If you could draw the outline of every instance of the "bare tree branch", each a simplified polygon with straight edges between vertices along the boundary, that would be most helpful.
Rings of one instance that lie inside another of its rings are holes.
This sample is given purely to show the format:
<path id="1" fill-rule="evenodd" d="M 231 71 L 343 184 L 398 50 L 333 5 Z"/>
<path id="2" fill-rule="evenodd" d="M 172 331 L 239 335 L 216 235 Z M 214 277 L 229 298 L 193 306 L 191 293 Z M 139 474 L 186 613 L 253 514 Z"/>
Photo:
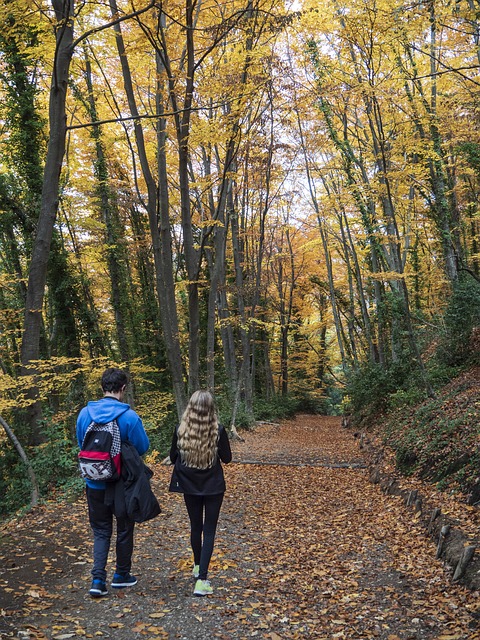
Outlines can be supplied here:
<path id="1" fill-rule="evenodd" d="M 83 34 L 73 42 L 72 47 L 73 49 L 81 42 L 85 39 L 94 34 L 111 27 L 124 21 L 128 20 L 148 11 L 156 5 L 156 0 L 152 0 L 146 7 L 120 17 L 110 22 L 95 28 L 93 28 Z"/>
<path id="2" fill-rule="evenodd" d="M 0 415 L 0 425 L 2 425 L 8 437 L 13 444 L 19 456 L 25 465 L 29 476 L 32 487 L 31 494 L 31 506 L 33 507 L 38 504 L 39 494 L 39 488 L 35 473 L 31 464 L 21 444 L 11 428 L 5 420 Z"/>

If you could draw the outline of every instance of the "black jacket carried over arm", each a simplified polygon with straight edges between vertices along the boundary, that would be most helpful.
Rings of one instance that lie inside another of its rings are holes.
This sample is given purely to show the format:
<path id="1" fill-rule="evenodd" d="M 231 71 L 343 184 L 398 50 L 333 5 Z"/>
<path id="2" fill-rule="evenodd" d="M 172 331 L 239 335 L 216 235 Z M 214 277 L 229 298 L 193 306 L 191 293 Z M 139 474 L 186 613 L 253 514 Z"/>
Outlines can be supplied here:
<path id="1" fill-rule="evenodd" d="M 232 461 L 232 455 L 228 436 L 223 426 L 219 425 L 218 453 L 217 458 L 213 466 L 207 469 L 201 469 L 190 467 L 182 463 L 177 441 L 177 428 L 173 435 L 170 453 L 170 459 L 174 466 L 171 480 L 169 490 L 173 492 L 177 492 L 194 495 L 213 495 L 224 493 L 226 488 L 223 470 L 221 462 L 226 464 Z"/>
<path id="2" fill-rule="evenodd" d="M 151 488 L 150 481 L 153 473 L 145 463 L 134 446 L 127 441 L 122 443 L 122 474 L 120 479 L 114 483 L 107 484 L 106 495 L 106 503 L 112 503 L 116 517 L 124 517 L 138 523 L 147 521 L 157 516 L 161 511 L 158 501 Z"/>

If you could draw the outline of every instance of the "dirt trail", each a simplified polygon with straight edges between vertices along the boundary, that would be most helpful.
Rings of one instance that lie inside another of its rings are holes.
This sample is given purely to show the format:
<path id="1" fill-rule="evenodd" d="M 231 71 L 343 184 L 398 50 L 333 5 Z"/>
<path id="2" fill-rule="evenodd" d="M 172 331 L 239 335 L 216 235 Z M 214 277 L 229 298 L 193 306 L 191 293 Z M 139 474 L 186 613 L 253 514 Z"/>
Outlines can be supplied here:
<path id="1" fill-rule="evenodd" d="M 262 638 L 270 640 L 324 638 L 399 640 L 480 640 L 478 595 L 451 583 L 442 564 L 434 559 L 436 549 L 398 497 L 386 496 L 370 482 L 356 442 L 351 433 L 341 428 L 339 418 L 300 416 L 281 425 L 263 425 L 245 435 L 245 443 L 234 443 L 234 462 L 225 468 L 227 488 L 210 575 L 215 594 L 205 598 L 194 598 L 186 515 L 181 496 L 167 494 L 170 467 L 155 466 L 155 489 L 164 510 L 157 520 L 138 526 L 133 571 L 139 578 L 138 586 L 95 601 L 89 597 L 90 541 L 84 500 L 62 505 L 50 504 L 0 529 L 0 638 L 44 638 L 60 640 L 91 638 L 126 640 L 167 638 L 185 640 Z"/>

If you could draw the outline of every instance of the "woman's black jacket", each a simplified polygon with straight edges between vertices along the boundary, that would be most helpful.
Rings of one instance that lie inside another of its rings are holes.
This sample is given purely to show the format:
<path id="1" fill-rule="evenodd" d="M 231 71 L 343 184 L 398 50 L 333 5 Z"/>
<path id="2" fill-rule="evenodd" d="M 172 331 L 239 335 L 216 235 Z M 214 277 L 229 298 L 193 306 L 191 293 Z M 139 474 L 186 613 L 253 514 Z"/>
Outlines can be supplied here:
<path id="1" fill-rule="evenodd" d="M 228 464 L 232 459 L 232 455 L 228 436 L 223 426 L 219 425 L 219 432 L 217 457 L 213 467 L 206 469 L 201 469 L 190 467 L 182 463 L 177 442 L 177 428 L 173 435 L 170 453 L 170 460 L 174 465 L 169 490 L 173 492 L 177 492 L 194 495 L 213 495 L 224 493 L 226 488 L 223 470 L 221 462 Z"/>

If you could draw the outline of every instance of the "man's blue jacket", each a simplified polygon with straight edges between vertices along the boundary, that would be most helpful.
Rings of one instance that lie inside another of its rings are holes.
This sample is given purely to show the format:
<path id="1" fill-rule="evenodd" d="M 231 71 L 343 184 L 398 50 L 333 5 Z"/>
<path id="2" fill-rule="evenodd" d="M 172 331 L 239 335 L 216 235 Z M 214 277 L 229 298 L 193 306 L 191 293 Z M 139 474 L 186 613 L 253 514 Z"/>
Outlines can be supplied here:
<path id="1" fill-rule="evenodd" d="M 149 448 L 149 440 L 141 420 L 137 413 L 131 409 L 129 405 L 120 401 L 112 397 L 108 396 L 96 401 L 91 401 L 81 410 L 77 419 L 76 433 L 79 446 L 81 448 L 86 431 L 92 420 L 100 424 L 104 424 L 116 418 L 122 442 L 128 441 L 134 446 L 140 456 L 144 454 Z M 106 483 L 102 481 L 94 481 L 86 479 L 86 484 L 93 489 L 106 489 Z"/>

